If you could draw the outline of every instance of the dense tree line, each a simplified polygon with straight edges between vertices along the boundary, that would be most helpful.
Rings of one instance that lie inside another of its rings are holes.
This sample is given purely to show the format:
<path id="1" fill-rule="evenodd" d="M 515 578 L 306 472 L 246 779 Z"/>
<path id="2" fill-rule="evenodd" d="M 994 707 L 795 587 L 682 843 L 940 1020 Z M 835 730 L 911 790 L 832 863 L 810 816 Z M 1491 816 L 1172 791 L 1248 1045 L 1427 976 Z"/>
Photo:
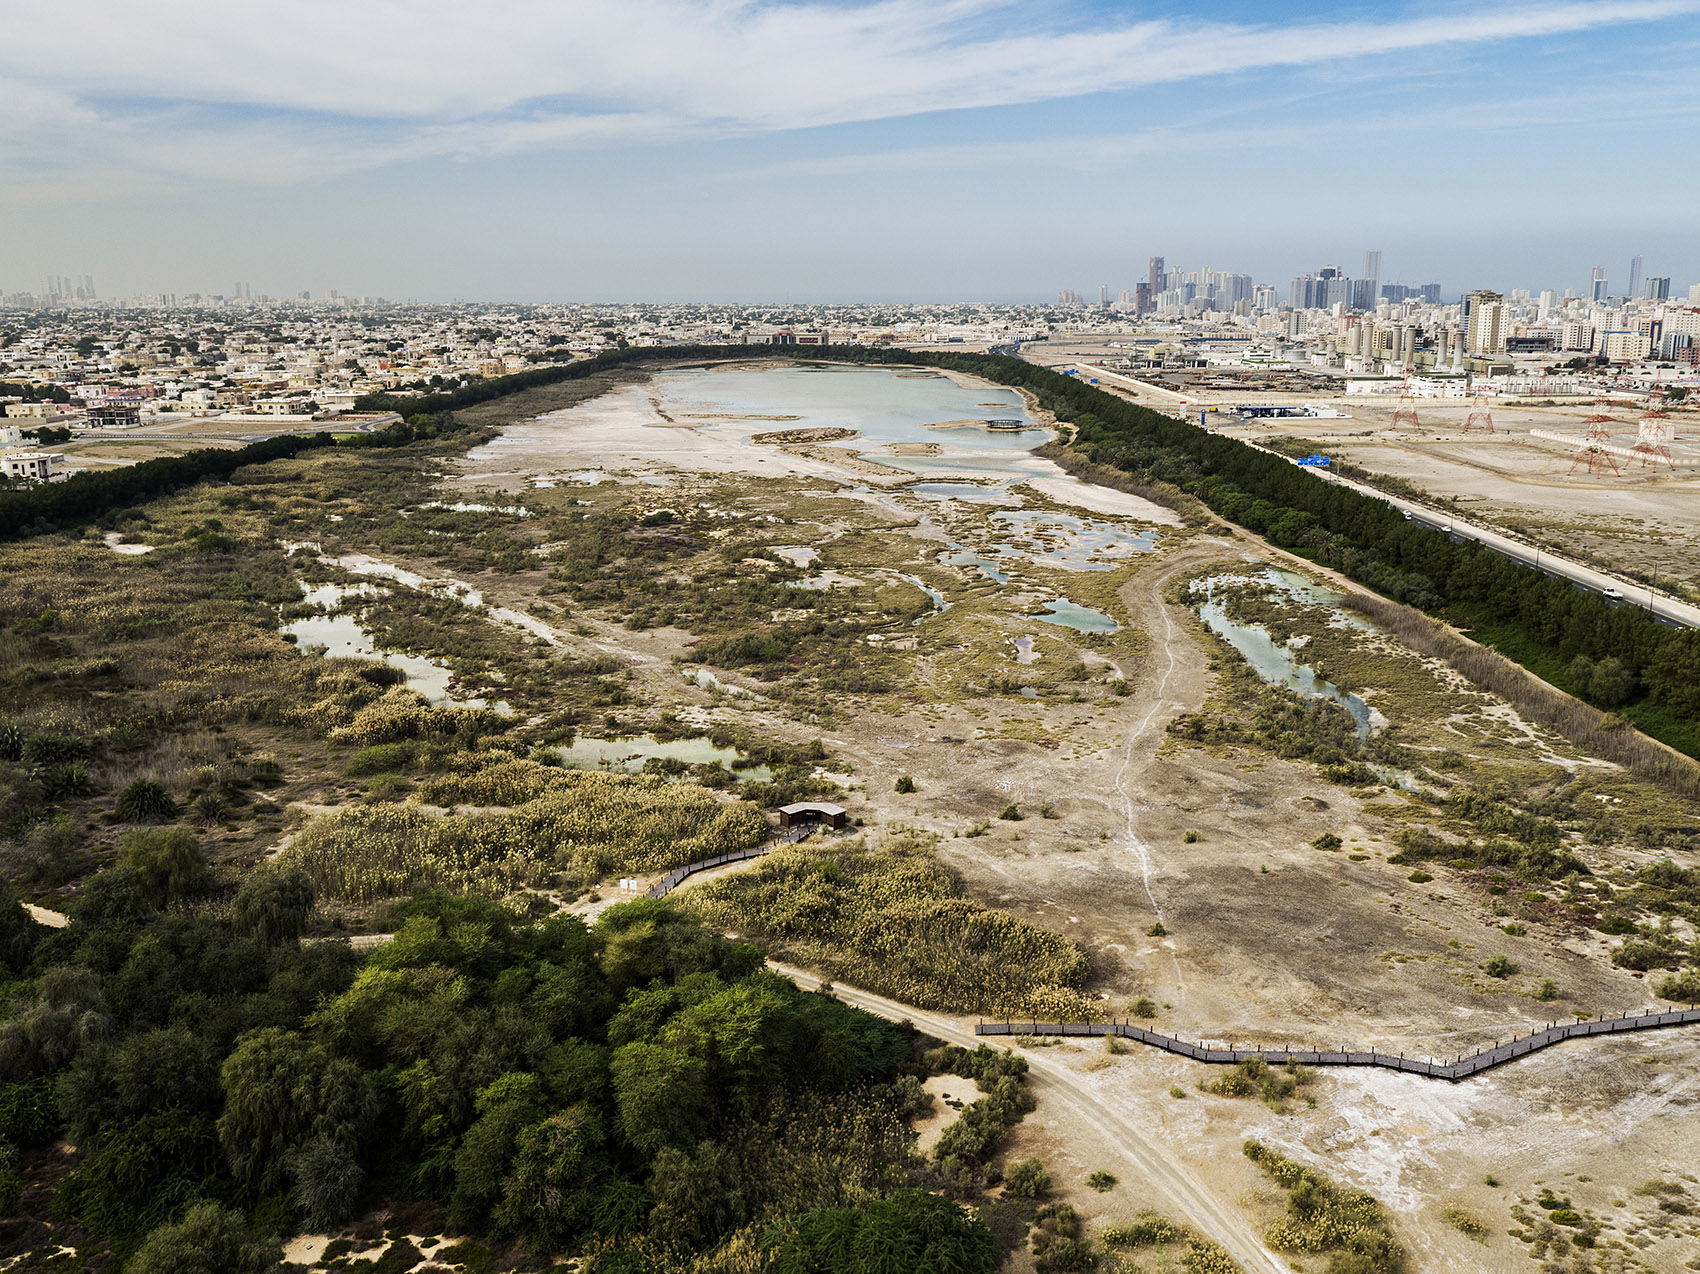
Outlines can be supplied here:
<path id="1" fill-rule="evenodd" d="M 327 432 L 273 437 L 233 449 L 205 448 L 174 456 L 162 457 L 119 468 L 78 472 L 65 480 L 0 491 L 0 540 L 44 533 L 96 519 L 106 513 L 153 499 L 208 479 L 221 480 L 243 467 L 288 458 L 306 451 L 334 445 L 359 448 L 397 446 L 423 438 L 435 437 L 456 427 L 451 417 L 417 414 L 380 431 L 338 438 Z"/>
<path id="2" fill-rule="evenodd" d="M 797 987 L 765 968 L 760 949 L 729 941 L 656 901 L 614 906 L 592 926 L 567 914 L 525 924 L 492 900 L 433 894 L 406 903 L 394 939 L 363 958 L 342 942 L 301 942 L 314 895 L 300 873 L 265 868 L 218 904 L 195 850 L 162 843 L 93 878 L 78 896 L 67 928 L 43 929 L 0 884 L 0 981 L 11 981 L 12 1002 L 0 1023 L 0 1205 L 0 1256 L 48 1242 L 40 1215 L 19 1215 L 18 1196 L 58 1157 L 45 1148 L 62 1136 L 77 1148 L 76 1165 L 54 1193 L 55 1240 L 108 1246 L 134 1271 L 276 1267 L 274 1234 L 337 1225 L 373 1205 L 430 1201 L 439 1225 L 541 1253 L 588 1252 L 591 1271 L 666 1270 L 739 1234 L 792 1270 L 848 1270 L 821 1247 L 825 1234 L 866 1233 L 909 1267 L 990 1272 L 1000 1255 L 982 1227 L 954 1204 L 917 1190 L 904 1117 L 926 1069 L 907 1030 Z"/>

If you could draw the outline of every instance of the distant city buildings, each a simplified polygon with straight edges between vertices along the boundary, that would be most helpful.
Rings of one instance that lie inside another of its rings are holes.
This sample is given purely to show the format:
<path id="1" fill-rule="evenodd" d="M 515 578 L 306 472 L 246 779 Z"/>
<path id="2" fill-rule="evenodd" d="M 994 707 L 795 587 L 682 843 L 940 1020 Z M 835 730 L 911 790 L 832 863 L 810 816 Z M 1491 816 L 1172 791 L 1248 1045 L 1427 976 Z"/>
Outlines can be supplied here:
<path id="1" fill-rule="evenodd" d="M 1462 313 L 1465 325 L 1466 352 L 1473 356 L 1488 355 L 1504 352 L 1506 347 L 1505 306 L 1502 294 L 1488 290 L 1479 290 L 1467 294 L 1463 300 Z"/>

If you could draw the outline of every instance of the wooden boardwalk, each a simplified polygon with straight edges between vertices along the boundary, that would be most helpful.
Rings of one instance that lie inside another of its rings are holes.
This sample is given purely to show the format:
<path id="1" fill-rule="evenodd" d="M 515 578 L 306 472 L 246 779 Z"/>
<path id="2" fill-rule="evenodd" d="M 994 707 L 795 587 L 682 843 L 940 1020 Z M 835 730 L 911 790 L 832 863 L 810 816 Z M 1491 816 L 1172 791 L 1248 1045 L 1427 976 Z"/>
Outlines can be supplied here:
<path id="1" fill-rule="evenodd" d="M 763 844 L 744 850 L 684 865 L 671 871 L 647 891 L 645 897 L 662 898 L 693 874 L 724 865 L 757 858 L 782 845 L 796 844 L 814 834 L 819 826 L 812 824 L 803 824 L 777 833 Z"/>
<path id="2" fill-rule="evenodd" d="M 1449 1061 L 1380 1052 L 1216 1048 L 1191 1043 L 1126 1023 L 989 1022 L 976 1025 L 977 1036 L 1118 1036 L 1204 1063 L 1229 1065 L 1259 1059 L 1273 1066 L 1291 1062 L 1311 1066 L 1360 1066 L 1377 1067 L 1456 1082 L 1570 1039 L 1700 1024 L 1700 1007 L 1556 1024 Z"/>

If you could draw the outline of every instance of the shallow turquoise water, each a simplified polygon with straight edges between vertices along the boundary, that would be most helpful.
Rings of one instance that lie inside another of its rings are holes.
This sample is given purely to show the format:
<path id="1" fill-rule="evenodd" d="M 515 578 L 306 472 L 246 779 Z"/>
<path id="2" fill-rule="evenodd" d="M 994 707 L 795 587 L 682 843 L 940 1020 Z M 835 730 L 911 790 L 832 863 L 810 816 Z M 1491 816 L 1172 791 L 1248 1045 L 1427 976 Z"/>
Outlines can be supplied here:
<path id="1" fill-rule="evenodd" d="M 1363 699 L 1318 676 L 1310 665 L 1301 662 L 1297 650 L 1275 642 L 1270 633 L 1260 625 L 1247 625 L 1228 618 L 1223 601 L 1209 599 L 1199 604 L 1199 615 L 1210 628 L 1235 648 L 1265 683 L 1285 686 L 1304 696 L 1328 698 L 1346 708 L 1356 722 L 1359 738 L 1367 738 L 1371 730 L 1371 711 Z M 1301 601 L 1333 605 L 1344 595 L 1312 584 L 1295 574 L 1271 568 L 1258 575 Z M 1193 592 L 1209 595 L 1212 585 L 1241 577 L 1224 576 L 1193 582 Z M 1340 622 L 1356 627 L 1372 627 L 1365 620 L 1341 611 Z"/>
<path id="2" fill-rule="evenodd" d="M 1048 613 L 1034 616 L 1038 620 L 1067 627 L 1083 633 L 1113 633 L 1119 630 L 1119 624 L 1111 617 L 1101 612 L 1072 602 L 1064 597 L 1043 603 Z"/>

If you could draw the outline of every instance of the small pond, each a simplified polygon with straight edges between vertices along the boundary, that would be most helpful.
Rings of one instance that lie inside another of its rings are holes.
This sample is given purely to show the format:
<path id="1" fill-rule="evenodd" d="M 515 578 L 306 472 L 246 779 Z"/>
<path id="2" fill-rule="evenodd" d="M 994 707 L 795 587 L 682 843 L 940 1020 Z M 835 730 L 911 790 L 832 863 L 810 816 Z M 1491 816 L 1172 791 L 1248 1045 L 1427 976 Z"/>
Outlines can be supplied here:
<path id="1" fill-rule="evenodd" d="M 1205 597 L 1197 609 L 1207 626 L 1236 649 L 1265 683 L 1285 686 L 1306 697 L 1325 697 L 1345 707 L 1354 719 L 1360 739 L 1368 738 L 1372 725 L 1371 710 L 1363 699 L 1320 677 L 1310 665 L 1301 662 L 1293 646 L 1278 644 L 1264 626 L 1239 623 L 1226 615 L 1226 600 L 1210 596 L 1217 585 L 1252 582 L 1244 576 L 1224 576 L 1194 581 L 1190 590 Z M 1338 602 L 1343 595 L 1314 585 L 1290 572 L 1269 569 L 1256 578 L 1274 585 L 1301 602 L 1326 605 Z M 1338 622 L 1356 627 L 1372 627 L 1365 620 L 1341 611 Z"/>
<path id="2" fill-rule="evenodd" d="M 764 764 L 753 764 L 733 747 L 718 747 L 707 736 L 659 741 L 649 734 L 634 737 L 617 739 L 578 736 L 569 744 L 548 749 L 569 769 L 595 769 L 626 773 L 640 773 L 650 758 L 678 761 L 688 765 L 718 765 L 741 778 L 765 782 L 772 778 L 771 768 Z"/>
<path id="3" fill-rule="evenodd" d="M 1046 613 L 1032 616 L 1040 621 L 1064 626 L 1083 633 L 1113 633 L 1119 631 L 1119 624 L 1111 617 L 1101 612 L 1075 603 L 1065 598 L 1059 598 L 1044 603 Z"/>
<path id="4" fill-rule="evenodd" d="M 1002 554 L 1028 556 L 1035 564 L 1071 570 L 1108 571 L 1137 554 L 1154 550 L 1157 540 L 1155 533 L 1132 531 L 1112 523 L 1064 513 L 1037 510 L 1001 511 L 990 514 L 990 519 L 1007 527 L 1013 542 L 1002 542 L 993 546 Z"/>
<path id="5" fill-rule="evenodd" d="M 355 658 L 377 662 L 396 668 L 404 674 L 406 687 L 422 695 L 432 706 L 489 707 L 507 715 L 512 709 L 504 702 L 454 695 L 449 688 L 454 676 L 449 668 L 426 657 L 382 649 L 362 626 L 357 615 L 349 613 L 325 613 L 301 618 L 284 625 L 280 631 L 295 637 L 301 650 L 318 649 L 327 657 Z M 383 595 L 388 590 L 366 584 L 348 586 L 329 584 L 304 588 L 304 601 L 326 612 L 333 612 L 349 598 L 369 598 Z"/>

